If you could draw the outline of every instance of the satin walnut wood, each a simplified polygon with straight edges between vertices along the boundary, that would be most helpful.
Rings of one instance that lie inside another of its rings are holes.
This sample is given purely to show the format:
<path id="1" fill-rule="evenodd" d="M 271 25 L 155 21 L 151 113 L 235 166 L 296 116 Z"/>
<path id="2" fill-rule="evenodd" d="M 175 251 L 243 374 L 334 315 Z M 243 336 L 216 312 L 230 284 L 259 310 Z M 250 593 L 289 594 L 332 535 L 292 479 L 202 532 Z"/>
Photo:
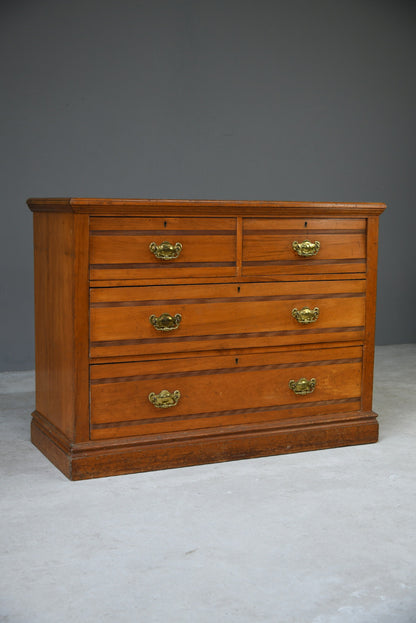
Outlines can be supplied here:
<path id="1" fill-rule="evenodd" d="M 71 480 L 364 443 L 376 442 L 379 428 L 372 407 L 378 220 L 386 205 L 378 203 L 258 202 L 39 198 L 27 200 L 34 218 L 36 369 L 36 408 L 32 416 L 31 441 Z"/>

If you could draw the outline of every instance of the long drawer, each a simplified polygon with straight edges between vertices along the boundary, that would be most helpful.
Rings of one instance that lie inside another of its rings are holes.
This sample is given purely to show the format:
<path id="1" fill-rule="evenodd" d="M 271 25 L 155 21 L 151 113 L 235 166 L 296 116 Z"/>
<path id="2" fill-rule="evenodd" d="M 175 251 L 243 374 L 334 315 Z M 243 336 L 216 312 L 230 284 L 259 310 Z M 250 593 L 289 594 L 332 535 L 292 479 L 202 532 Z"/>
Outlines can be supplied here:
<path id="1" fill-rule="evenodd" d="M 123 279 L 163 279 L 195 277 L 215 277 L 234 276 L 236 272 L 236 220 L 232 218 L 155 218 L 136 217 L 121 218 L 91 217 L 90 222 L 90 280 Z"/>
<path id="2" fill-rule="evenodd" d="M 243 227 L 243 275 L 314 274 L 349 273 L 366 272 L 366 219 L 326 219 L 312 218 L 310 219 L 245 219 Z"/>
<path id="3" fill-rule="evenodd" d="M 318 342 L 362 340 L 365 320 L 365 280 L 343 280 L 285 283 L 254 283 L 182 286 L 99 288 L 91 289 L 90 316 L 90 356 L 103 357 L 212 350 L 223 348 L 254 347 Z"/>
<path id="4" fill-rule="evenodd" d="M 141 435 L 239 425 L 313 416 L 360 410 L 362 363 L 362 347 L 347 348 L 305 349 L 300 352 L 278 352 L 255 355 L 205 357 L 163 361 L 94 365 L 90 366 L 91 388 L 91 407 L 90 422 L 92 439 Z"/>

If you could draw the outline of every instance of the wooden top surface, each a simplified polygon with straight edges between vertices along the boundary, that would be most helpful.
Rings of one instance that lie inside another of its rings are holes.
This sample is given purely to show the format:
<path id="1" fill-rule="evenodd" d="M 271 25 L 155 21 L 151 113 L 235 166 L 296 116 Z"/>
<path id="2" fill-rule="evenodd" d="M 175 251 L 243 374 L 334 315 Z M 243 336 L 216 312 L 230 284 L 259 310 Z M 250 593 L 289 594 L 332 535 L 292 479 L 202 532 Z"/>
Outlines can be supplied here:
<path id="1" fill-rule="evenodd" d="M 30 198 L 26 201 L 31 211 L 68 212 L 96 215 L 109 215 L 120 216 L 127 215 L 146 216 L 169 215 L 210 216 L 292 216 L 316 215 L 339 216 L 366 216 L 377 215 L 383 212 L 386 207 L 385 203 L 361 202 L 307 202 L 285 201 L 247 201 L 213 200 L 147 199 L 85 198 Z"/>

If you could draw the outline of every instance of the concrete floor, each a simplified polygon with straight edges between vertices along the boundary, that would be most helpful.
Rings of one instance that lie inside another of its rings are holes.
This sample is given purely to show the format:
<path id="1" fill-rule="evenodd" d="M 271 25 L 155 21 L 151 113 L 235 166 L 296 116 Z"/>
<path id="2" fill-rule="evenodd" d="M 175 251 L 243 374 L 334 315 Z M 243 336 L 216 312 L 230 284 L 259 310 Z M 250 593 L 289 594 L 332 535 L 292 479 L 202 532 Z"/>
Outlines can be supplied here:
<path id="1" fill-rule="evenodd" d="M 29 414 L 34 405 L 33 372 L 0 374 L 0 475 L 1 582 L 0 621 L 10 623 L 56 623 L 72 621 L 83 623 L 256 623 L 416 623 L 416 391 L 416 345 L 384 346 L 377 348 L 374 409 L 380 414 L 380 442 L 376 444 L 71 483 L 29 443 Z"/>

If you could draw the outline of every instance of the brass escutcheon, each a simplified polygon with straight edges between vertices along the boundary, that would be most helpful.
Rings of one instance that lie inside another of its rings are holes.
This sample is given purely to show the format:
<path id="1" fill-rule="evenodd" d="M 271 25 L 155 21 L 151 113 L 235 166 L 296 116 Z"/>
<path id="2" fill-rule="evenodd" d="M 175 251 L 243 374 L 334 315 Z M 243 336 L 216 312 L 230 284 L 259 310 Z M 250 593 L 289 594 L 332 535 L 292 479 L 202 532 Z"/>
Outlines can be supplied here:
<path id="1" fill-rule="evenodd" d="M 306 240 L 298 244 L 298 241 L 293 241 L 292 246 L 293 250 L 300 256 L 305 257 L 309 257 L 313 256 L 317 254 L 320 248 L 320 241 L 311 242 Z"/>
<path id="2" fill-rule="evenodd" d="M 178 328 L 182 319 L 181 313 L 174 316 L 166 313 L 162 313 L 158 318 L 153 313 L 149 318 L 150 323 L 153 325 L 156 330 L 161 331 L 170 331 L 174 330 Z"/>
<path id="3" fill-rule="evenodd" d="M 314 322 L 318 319 L 320 309 L 316 306 L 313 310 L 307 307 L 306 307 L 299 310 L 295 307 L 292 311 L 292 315 L 299 323 L 304 324 L 308 324 Z"/>
<path id="4" fill-rule="evenodd" d="M 163 241 L 159 246 L 155 242 L 151 242 L 149 246 L 149 250 L 154 254 L 156 258 L 166 260 L 171 260 L 177 258 L 180 254 L 182 250 L 183 246 L 179 241 L 173 245 L 167 241 Z"/>
<path id="5" fill-rule="evenodd" d="M 298 381 L 292 380 L 289 381 L 289 387 L 295 394 L 300 395 L 304 395 L 312 393 L 314 391 L 316 384 L 316 379 L 314 378 L 308 380 L 302 376 Z"/>
<path id="6" fill-rule="evenodd" d="M 169 408 L 177 405 L 181 395 L 179 390 L 176 390 L 171 393 L 167 390 L 163 390 L 158 394 L 153 393 L 155 392 L 151 392 L 148 396 L 149 401 L 157 408 Z"/>

